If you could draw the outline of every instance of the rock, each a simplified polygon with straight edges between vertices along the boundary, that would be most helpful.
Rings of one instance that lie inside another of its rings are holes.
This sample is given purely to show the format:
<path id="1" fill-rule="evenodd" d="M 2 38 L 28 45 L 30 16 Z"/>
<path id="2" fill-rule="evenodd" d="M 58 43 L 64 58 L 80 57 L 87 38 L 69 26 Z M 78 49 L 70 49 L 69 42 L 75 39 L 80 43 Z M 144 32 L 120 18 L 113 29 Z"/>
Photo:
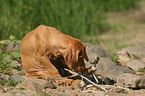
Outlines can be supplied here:
<path id="1" fill-rule="evenodd" d="M 14 43 L 12 41 L 7 47 L 7 51 L 11 52 L 12 51 L 14 50 Z"/>
<path id="2" fill-rule="evenodd" d="M 132 59 L 131 57 L 133 56 L 131 54 L 125 51 L 121 51 L 116 54 L 120 57 L 117 57 L 120 59 L 118 60 L 120 65 L 125 67 L 127 63 L 134 59 L 135 58 Z"/>
<path id="3" fill-rule="evenodd" d="M 122 49 L 122 51 L 126 51 L 135 55 L 136 56 L 141 57 L 145 57 L 145 46 L 141 46 L 137 47 L 129 47 Z"/>
<path id="4" fill-rule="evenodd" d="M 94 67 L 95 65 L 96 64 L 92 64 L 89 62 L 85 62 L 86 69 L 87 68 Z"/>
<path id="5" fill-rule="evenodd" d="M 89 62 L 94 63 L 96 62 L 94 61 L 98 61 L 96 59 L 103 57 L 109 56 L 109 55 L 103 48 L 96 46 L 86 43 L 86 50 L 89 60 Z"/>
<path id="6" fill-rule="evenodd" d="M 97 72 L 96 70 L 95 74 L 99 74 L 114 80 L 117 81 L 119 75 L 127 72 L 130 73 L 132 73 L 132 70 L 126 67 L 122 67 L 117 65 L 115 65 L 115 63 L 108 58 L 104 57 L 102 57 L 99 61 L 97 65 Z"/>
<path id="7" fill-rule="evenodd" d="M 132 70 L 126 67 L 122 67 L 114 64 L 115 63 L 110 60 L 110 59 L 103 57 L 99 60 L 99 61 L 97 65 L 97 72 L 96 70 L 95 74 L 99 74 L 114 80 L 117 82 L 117 85 L 124 85 L 124 83 L 127 87 L 140 88 L 144 88 L 145 86 L 145 78 L 141 77 L 143 76 L 139 76 L 131 73 L 133 73 L 133 71 Z"/>
<path id="8" fill-rule="evenodd" d="M 41 79 L 31 78 L 24 76 L 22 77 L 29 80 L 32 80 L 30 81 L 35 82 L 41 85 L 43 89 L 46 88 L 53 88 L 51 89 L 56 88 L 55 84 L 51 81 Z"/>
<path id="9" fill-rule="evenodd" d="M 117 52 L 118 57 L 119 55 L 120 60 L 119 61 L 121 65 L 122 66 L 126 66 L 126 64 L 132 60 L 137 59 L 141 61 L 142 62 L 144 62 L 145 58 L 144 60 L 145 56 L 145 46 L 141 46 L 137 47 L 131 47 L 123 48 L 121 51 Z"/>
<path id="10" fill-rule="evenodd" d="M 11 76 L 10 79 L 16 82 L 20 83 L 25 80 L 23 77 L 17 74 L 15 74 Z"/>
<path id="11" fill-rule="evenodd" d="M 123 73 L 125 74 L 121 74 L 118 76 L 118 80 L 117 85 L 129 87 L 136 88 L 145 88 L 145 77 L 140 76 L 133 74 L 127 73 Z"/>
<path id="12" fill-rule="evenodd" d="M 50 81 L 49 82 L 46 80 L 39 79 L 26 77 L 27 76 L 22 76 L 25 80 L 21 83 L 16 86 L 16 88 L 17 88 L 21 87 L 26 89 L 29 90 L 33 91 L 34 93 L 39 92 L 37 93 L 42 93 L 43 91 L 43 89 L 50 88 L 56 88 L 54 84 Z"/>
<path id="13" fill-rule="evenodd" d="M 19 72 L 15 69 L 13 69 L 12 72 L 14 74 L 18 74 Z"/>
<path id="14" fill-rule="evenodd" d="M 43 88 L 41 84 L 40 86 L 40 84 L 33 81 L 29 79 L 25 79 L 24 81 L 16 86 L 16 88 L 20 88 L 20 87 L 24 88 L 28 90 L 30 90 L 36 93 L 37 92 L 42 93 L 43 92 Z"/>
<path id="15" fill-rule="evenodd" d="M 129 67 L 135 71 L 138 71 L 140 69 L 145 68 L 145 63 L 143 63 L 138 60 L 132 60 L 132 61 L 127 63 L 126 66 Z"/>

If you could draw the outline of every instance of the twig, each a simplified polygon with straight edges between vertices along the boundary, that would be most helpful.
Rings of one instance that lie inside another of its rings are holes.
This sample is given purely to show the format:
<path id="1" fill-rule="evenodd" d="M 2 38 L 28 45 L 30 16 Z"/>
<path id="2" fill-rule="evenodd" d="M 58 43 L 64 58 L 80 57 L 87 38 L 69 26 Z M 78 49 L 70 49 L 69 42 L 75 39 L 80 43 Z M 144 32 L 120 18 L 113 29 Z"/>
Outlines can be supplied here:
<path id="1" fill-rule="evenodd" d="M 92 85 L 87 85 L 86 88 L 94 86 Z"/>
<path id="2" fill-rule="evenodd" d="M 106 93 L 107 91 L 107 90 L 99 85 L 96 84 L 87 78 L 79 74 L 68 69 L 65 68 L 63 69 L 71 73 L 72 74 L 77 75 L 81 77 L 89 82 L 98 88 L 105 91 Z"/>
<path id="3" fill-rule="evenodd" d="M 94 74 L 92 74 L 97 84 L 98 82 L 99 84 L 99 82 Z"/>

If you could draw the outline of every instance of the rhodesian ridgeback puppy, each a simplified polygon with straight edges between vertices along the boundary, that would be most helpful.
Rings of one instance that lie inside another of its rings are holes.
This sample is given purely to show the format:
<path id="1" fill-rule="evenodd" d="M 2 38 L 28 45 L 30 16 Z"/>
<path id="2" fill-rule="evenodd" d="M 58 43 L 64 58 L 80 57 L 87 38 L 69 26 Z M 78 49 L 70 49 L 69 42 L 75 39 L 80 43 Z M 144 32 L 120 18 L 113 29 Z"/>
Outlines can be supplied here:
<path id="1" fill-rule="evenodd" d="M 89 74 L 93 71 L 95 71 L 90 68 L 86 69 L 85 67 L 84 60 L 88 61 L 88 58 L 86 52 L 86 47 L 82 42 L 81 40 L 73 38 L 58 31 L 57 29 L 50 27 L 42 25 L 40 25 L 35 29 L 30 32 L 23 38 L 21 46 L 21 50 L 20 50 L 22 66 L 26 73 L 26 76 L 36 78 L 40 78 L 44 79 L 51 78 L 62 78 L 62 77 L 67 75 L 65 71 L 60 71 L 63 70 L 65 68 L 67 68 L 76 72 L 80 72 L 80 73 L 88 75 Z"/>

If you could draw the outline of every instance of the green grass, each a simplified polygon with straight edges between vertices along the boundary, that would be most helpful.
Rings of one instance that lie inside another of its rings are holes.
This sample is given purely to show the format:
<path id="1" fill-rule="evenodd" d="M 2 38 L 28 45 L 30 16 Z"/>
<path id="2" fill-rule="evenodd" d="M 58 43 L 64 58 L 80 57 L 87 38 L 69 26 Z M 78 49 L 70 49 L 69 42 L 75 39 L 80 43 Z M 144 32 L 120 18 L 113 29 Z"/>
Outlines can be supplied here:
<path id="1" fill-rule="evenodd" d="M 11 52 L 7 50 L 7 48 L 9 44 L 9 43 L 13 42 L 14 46 L 15 44 L 19 44 L 21 42 L 15 38 L 15 37 L 11 35 L 9 38 L 9 41 L 6 43 L 0 42 L 0 73 L 7 75 L 13 75 L 11 71 L 13 68 L 16 69 L 17 69 L 17 65 L 16 62 L 13 61 L 18 61 L 16 60 L 20 59 L 20 54 L 19 50 Z"/>
<path id="2" fill-rule="evenodd" d="M 138 2 L 138 0 L 0 0 L 0 40 L 7 39 L 10 35 L 14 35 L 17 39 L 21 39 L 29 32 L 36 27 L 41 24 L 50 26 L 56 28 L 62 32 L 85 41 L 85 36 L 93 36 L 105 32 L 111 28 L 109 24 L 107 23 L 106 18 L 106 12 L 122 11 L 126 11 L 132 8 L 137 8 Z"/>

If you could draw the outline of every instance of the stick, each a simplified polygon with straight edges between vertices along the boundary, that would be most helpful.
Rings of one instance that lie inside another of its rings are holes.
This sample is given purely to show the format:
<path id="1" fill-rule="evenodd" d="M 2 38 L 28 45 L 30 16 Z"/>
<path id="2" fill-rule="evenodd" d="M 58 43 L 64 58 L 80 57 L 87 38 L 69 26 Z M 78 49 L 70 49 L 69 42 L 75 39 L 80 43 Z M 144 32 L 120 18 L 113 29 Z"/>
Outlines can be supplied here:
<path id="1" fill-rule="evenodd" d="M 92 74 L 96 82 L 99 83 L 99 82 L 95 75 L 93 74 Z"/>
<path id="2" fill-rule="evenodd" d="M 96 84 L 87 78 L 81 75 L 79 75 L 79 74 L 68 69 L 65 68 L 63 69 L 71 73 L 72 74 L 77 75 L 81 77 L 89 82 L 98 88 L 104 90 L 106 92 L 108 91 L 106 89 L 101 87 L 101 86 Z"/>

